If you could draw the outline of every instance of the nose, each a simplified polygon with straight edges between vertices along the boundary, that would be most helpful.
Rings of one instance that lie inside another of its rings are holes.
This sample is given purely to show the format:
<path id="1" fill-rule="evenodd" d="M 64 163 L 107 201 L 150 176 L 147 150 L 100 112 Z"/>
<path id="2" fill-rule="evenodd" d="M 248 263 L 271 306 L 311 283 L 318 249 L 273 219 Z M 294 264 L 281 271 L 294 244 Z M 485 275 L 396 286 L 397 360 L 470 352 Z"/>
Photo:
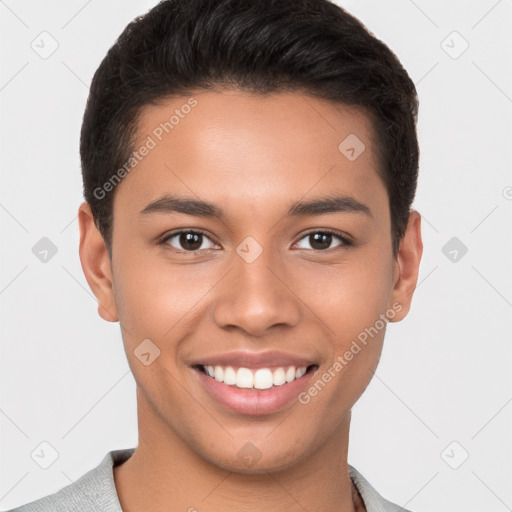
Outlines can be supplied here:
<path id="1" fill-rule="evenodd" d="M 234 253 L 233 262 L 234 266 L 218 288 L 213 313 L 214 322 L 221 328 L 238 328 L 253 336 L 263 336 L 272 327 L 280 326 L 289 328 L 298 325 L 302 316 L 301 303 L 299 298 L 294 292 L 293 278 L 271 250 L 265 250 L 253 261 L 249 263 Z"/>

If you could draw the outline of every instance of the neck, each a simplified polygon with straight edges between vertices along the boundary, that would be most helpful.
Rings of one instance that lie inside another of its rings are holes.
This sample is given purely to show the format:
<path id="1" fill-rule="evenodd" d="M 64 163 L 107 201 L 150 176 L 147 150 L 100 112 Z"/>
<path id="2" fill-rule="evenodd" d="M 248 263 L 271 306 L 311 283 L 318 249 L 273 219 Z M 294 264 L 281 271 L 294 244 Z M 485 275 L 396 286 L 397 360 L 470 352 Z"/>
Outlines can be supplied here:
<path id="1" fill-rule="evenodd" d="M 125 511 L 150 510 L 154 512 L 168 512 L 170 503 L 173 509 L 194 512 L 236 510 L 240 511 L 265 512 L 272 509 L 293 512 L 315 511 L 330 512 L 358 512 L 366 510 L 349 476 L 347 461 L 350 413 L 342 420 L 337 428 L 321 446 L 314 446 L 300 460 L 274 471 L 244 473 L 232 471 L 210 462 L 184 443 L 169 427 L 151 413 L 147 404 L 138 392 L 139 443 L 133 455 L 123 464 L 114 468 L 114 479 L 121 506 Z"/>

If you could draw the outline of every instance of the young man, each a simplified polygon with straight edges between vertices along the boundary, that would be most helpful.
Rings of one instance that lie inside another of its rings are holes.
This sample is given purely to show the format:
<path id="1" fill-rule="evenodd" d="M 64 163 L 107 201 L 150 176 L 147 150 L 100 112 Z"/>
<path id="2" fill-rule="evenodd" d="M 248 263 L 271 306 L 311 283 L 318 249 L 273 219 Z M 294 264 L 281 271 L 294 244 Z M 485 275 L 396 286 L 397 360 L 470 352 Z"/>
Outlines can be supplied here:
<path id="1" fill-rule="evenodd" d="M 411 208 L 417 182 L 418 150 L 416 133 L 417 99 L 413 83 L 392 52 L 346 12 L 326 0 L 166 0 L 129 24 L 95 73 L 83 122 L 81 144 L 85 201 L 79 209 L 81 263 L 103 319 L 120 324 L 127 357 L 137 384 L 139 442 L 136 448 L 109 452 L 99 466 L 59 492 L 16 509 L 20 511 L 271 511 L 389 512 L 406 510 L 384 499 L 347 460 L 351 409 L 370 382 L 380 357 L 387 322 L 401 321 L 407 314 L 415 288 L 422 251 L 419 214 Z"/>

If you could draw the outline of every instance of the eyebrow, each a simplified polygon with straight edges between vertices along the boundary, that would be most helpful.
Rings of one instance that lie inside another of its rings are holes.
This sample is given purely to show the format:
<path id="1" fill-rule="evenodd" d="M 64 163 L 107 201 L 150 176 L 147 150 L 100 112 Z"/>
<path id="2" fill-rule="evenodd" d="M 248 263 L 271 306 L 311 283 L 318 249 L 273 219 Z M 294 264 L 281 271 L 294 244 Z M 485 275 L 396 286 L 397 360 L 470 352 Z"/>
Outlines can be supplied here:
<path id="1" fill-rule="evenodd" d="M 330 196 L 318 198 L 307 201 L 299 201 L 292 204 L 287 212 L 287 216 L 298 217 L 327 214 L 332 213 L 363 213 L 371 217 L 372 215 L 370 208 L 352 197 L 343 195 L 330 195 Z M 208 217 L 221 219 L 225 218 L 225 214 L 222 208 L 209 202 L 175 195 L 166 195 L 149 203 L 140 213 L 144 215 L 152 213 L 174 213 L 176 212 L 194 216 Z"/>

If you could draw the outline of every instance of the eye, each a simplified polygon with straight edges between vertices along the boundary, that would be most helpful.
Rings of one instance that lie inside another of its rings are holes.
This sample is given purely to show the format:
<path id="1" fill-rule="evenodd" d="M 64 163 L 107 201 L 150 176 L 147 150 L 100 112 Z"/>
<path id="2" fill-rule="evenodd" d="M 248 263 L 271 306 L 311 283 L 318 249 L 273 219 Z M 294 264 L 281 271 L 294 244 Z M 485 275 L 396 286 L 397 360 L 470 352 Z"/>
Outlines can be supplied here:
<path id="1" fill-rule="evenodd" d="M 313 250 L 318 251 L 324 251 L 338 247 L 343 246 L 351 246 L 352 244 L 350 240 L 345 236 L 335 231 L 331 230 L 316 230 L 318 231 L 313 231 L 307 234 L 300 240 L 307 240 L 311 245 Z M 333 242 L 333 238 L 337 238 L 340 242 L 340 243 L 334 247 L 330 247 L 332 242 Z M 308 247 L 298 247 L 303 249 Z"/>
<path id="2" fill-rule="evenodd" d="M 167 236 L 159 242 L 163 245 L 169 245 L 179 252 L 194 252 L 203 249 L 209 249 L 202 246 L 205 239 L 210 241 L 214 245 L 215 245 L 206 234 L 201 231 L 184 230 L 176 232 Z M 178 247 L 170 241 L 173 241 L 179 245 Z"/>
<path id="3" fill-rule="evenodd" d="M 178 252 L 185 252 L 194 253 L 202 249 L 204 250 L 213 249 L 216 244 L 202 231 L 192 230 L 181 230 L 173 233 L 164 237 L 159 244 L 170 246 Z M 348 237 L 333 230 L 326 229 L 313 231 L 307 234 L 299 241 L 306 240 L 310 243 L 311 249 L 319 252 L 324 251 L 338 247 L 349 246 L 353 245 Z M 202 246 L 206 239 L 213 245 L 209 247 Z M 338 239 L 339 243 L 335 246 L 331 247 L 333 239 Z M 309 248 L 299 246 L 300 250 Z"/>

